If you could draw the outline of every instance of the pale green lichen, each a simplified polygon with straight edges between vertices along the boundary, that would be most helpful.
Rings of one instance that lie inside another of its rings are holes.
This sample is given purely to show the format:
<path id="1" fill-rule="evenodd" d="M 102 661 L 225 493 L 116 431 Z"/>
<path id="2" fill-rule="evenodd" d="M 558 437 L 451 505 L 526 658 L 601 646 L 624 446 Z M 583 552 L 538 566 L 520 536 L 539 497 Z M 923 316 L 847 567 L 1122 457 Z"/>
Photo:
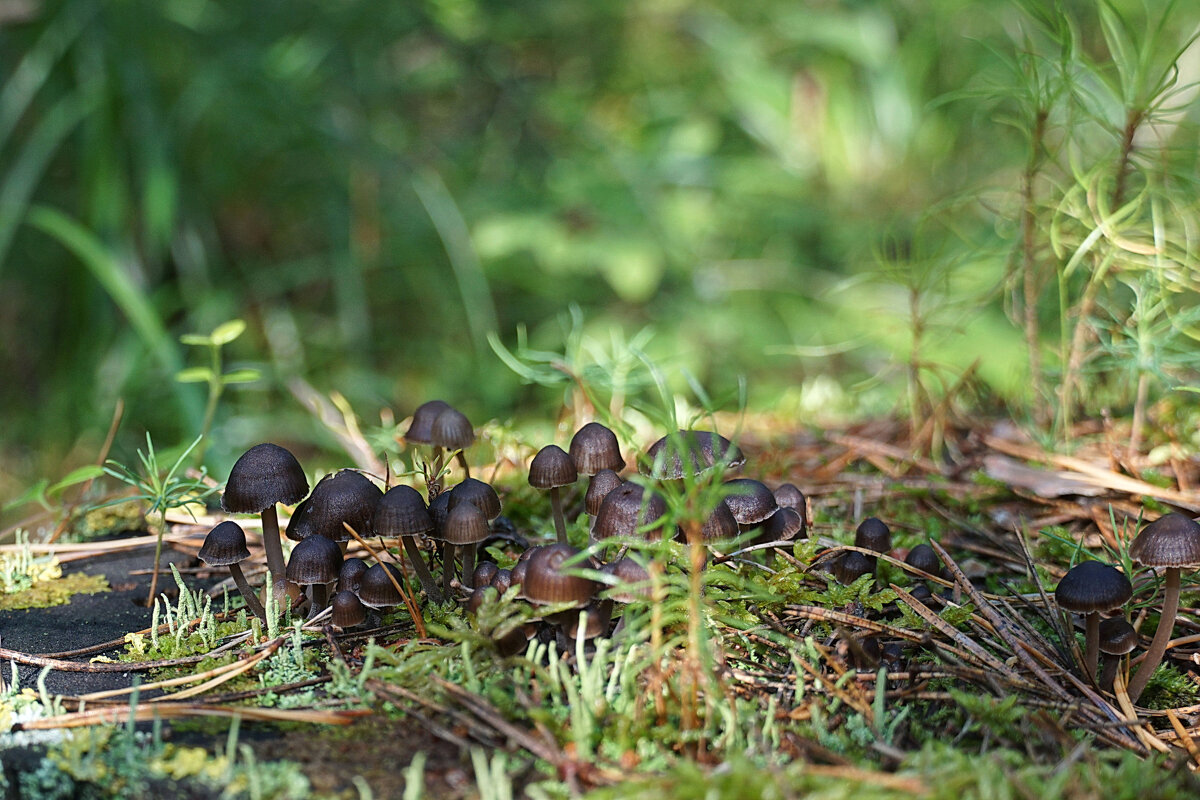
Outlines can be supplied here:
<path id="1" fill-rule="evenodd" d="M 0 594 L 0 611 L 42 608 L 67 604 L 74 594 L 92 594 L 109 591 L 110 587 L 104 576 L 99 575 L 95 576 L 77 573 L 68 576 L 35 582 L 29 588 L 13 593 Z"/>

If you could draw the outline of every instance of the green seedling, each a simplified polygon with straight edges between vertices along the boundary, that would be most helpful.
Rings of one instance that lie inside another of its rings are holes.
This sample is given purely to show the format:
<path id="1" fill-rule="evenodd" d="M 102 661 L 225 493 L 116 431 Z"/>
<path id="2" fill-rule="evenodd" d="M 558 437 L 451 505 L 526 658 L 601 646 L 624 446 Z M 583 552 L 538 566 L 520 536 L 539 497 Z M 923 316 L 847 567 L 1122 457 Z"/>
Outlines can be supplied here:
<path id="1" fill-rule="evenodd" d="M 223 364 L 223 348 L 240 337 L 247 327 L 242 319 L 233 319 L 219 325 L 208 334 L 185 334 L 180 337 L 181 344 L 208 349 L 209 365 L 184 368 L 176 373 L 175 380 L 181 383 L 206 383 L 208 390 L 199 442 L 193 454 L 194 462 L 197 466 L 203 464 L 212 425 L 221 396 L 227 386 L 254 382 L 261 379 L 261 371 L 251 368 L 242 368 L 225 372 Z"/>

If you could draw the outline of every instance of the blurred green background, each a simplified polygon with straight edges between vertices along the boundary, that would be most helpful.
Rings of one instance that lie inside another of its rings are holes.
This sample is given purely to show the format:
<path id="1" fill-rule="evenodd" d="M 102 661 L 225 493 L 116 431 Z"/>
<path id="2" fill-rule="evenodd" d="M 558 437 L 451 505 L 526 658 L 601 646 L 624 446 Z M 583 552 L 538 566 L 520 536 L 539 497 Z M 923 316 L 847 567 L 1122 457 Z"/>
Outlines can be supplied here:
<path id="1" fill-rule="evenodd" d="M 339 390 L 367 420 L 387 406 L 401 419 L 423 400 L 442 396 L 477 420 L 555 411 L 562 394 L 523 385 L 488 346 L 489 331 L 511 348 L 522 325 L 533 347 L 561 349 L 572 303 L 579 308 L 584 337 L 606 348 L 650 326 L 646 351 L 674 374 L 685 368 L 720 396 L 746 376 L 750 405 L 808 424 L 825 412 L 883 412 L 901 402 L 916 296 L 925 333 L 922 356 L 943 366 L 950 382 L 981 355 L 977 374 L 984 397 L 1018 401 L 1027 382 L 1022 333 L 1006 317 L 1005 277 L 1012 262 L 1014 198 L 1028 148 L 1021 130 L 1004 124 L 1010 63 L 1035 25 L 1020 3 L 955 0 L 704 1 L 436 0 L 430 2 L 135 0 L 0 0 L 0 485 L 10 496 L 33 477 L 94 458 L 119 397 L 127 404 L 116 453 L 127 458 L 148 430 L 165 443 L 191 440 L 202 424 L 205 388 L 173 380 L 177 369 L 206 362 L 177 337 L 243 317 L 249 331 L 226 349 L 226 368 L 259 368 L 264 379 L 228 389 L 217 415 L 208 463 L 219 473 L 247 445 L 265 438 L 319 448 L 330 443 L 286 389 L 287 378 L 300 375 L 321 391 Z M 1085 50 L 1105 59 L 1095 2 L 1067 2 Z M 919 262 L 940 268 L 913 276 L 914 231 L 932 231 Z M 1171 23 L 1176 44 L 1195 27 L 1187 12 Z M 896 253 L 906 254 L 902 270 L 887 268 Z M 1136 19 L 1143 5 L 1120 2 Z"/>

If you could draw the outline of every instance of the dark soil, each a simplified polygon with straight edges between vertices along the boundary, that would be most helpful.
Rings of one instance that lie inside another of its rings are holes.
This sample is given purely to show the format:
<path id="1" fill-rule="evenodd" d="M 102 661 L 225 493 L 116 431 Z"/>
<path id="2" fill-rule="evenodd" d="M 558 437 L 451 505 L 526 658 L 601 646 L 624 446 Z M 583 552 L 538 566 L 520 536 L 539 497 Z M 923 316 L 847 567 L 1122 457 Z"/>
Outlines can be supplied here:
<path id="1" fill-rule="evenodd" d="M 462 798 L 474 784 L 469 754 L 431 734 L 421 725 L 380 712 L 343 727 L 274 725 L 242 721 L 239 742 L 251 746 L 259 762 L 284 759 L 298 763 L 311 782 L 314 792 L 324 796 L 359 797 L 353 778 L 362 777 L 378 798 L 401 797 L 404 787 L 403 772 L 417 752 L 426 753 L 425 797 Z M 90 595 L 77 595 L 66 605 L 47 608 L 0 612 L 0 646 L 30 654 L 61 653 L 123 638 L 128 633 L 149 628 L 152 611 L 143 605 L 149 588 L 149 574 L 132 574 L 150 568 L 153 548 L 95 557 L 64 565 L 64 573 L 104 574 L 114 590 Z M 130 686 L 136 674 L 125 672 L 50 672 L 44 682 L 51 693 L 69 696 Z M 209 724 L 181 723 L 176 727 L 164 722 L 163 737 L 184 745 L 204 747 L 211 752 L 224 751 L 229 725 L 223 721 Z M 11 774 L 35 767 L 44 752 L 39 748 L 9 749 L 0 754 L 0 766 Z M 183 568 L 197 565 L 187 553 L 165 551 L 162 560 L 166 583 L 160 574 L 160 589 L 174 588 L 168 562 Z M 40 669 L 34 666 L 18 666 L 21 687 L 36 687 Z M 72 659 L 83 664 L 96 655 L 117 656 L 122 648 Z M 180 785 L 173 796 L 203 797 Z M 11 682 L 11 664 L 6 661 L 0 667 L 5 682 Z M 206 582 L 189 579 L 191 586 L 204 586 Z M 153 680 L 142 673 L 142 681 Z"/>

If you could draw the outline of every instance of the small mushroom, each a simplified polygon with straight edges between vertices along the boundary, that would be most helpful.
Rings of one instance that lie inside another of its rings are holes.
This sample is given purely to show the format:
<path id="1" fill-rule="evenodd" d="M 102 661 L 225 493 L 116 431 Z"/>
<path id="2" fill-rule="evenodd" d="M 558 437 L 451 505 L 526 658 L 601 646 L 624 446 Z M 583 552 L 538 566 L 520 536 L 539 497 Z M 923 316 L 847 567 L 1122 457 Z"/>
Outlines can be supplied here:
<path id="1" fill-rule="evenodd" d="M 1185 515 L 1173 512 L 1165 515 L 1147 525 L 1129 546 L 1129 555 L 1134 562 L 1146 567 L 1165 570 L 1165 591 L 1159 623 L 1150 645 L 1138 670 L 1130 680 L 1128 692 L 1131 701 L 1135 703 L 1164 657 L 1178 611 L 1182 569 L 1200 567 L 1200 524 Z"/>
<path id="2" fill-rule="evenodd" d="M 739 448 L 727 439 L 713 432 L 689 430 L 681 430 L 661 438 L 649 447 L 644 458 L 639 464 L 639 471 L 644 475 L 664 480 L 683 480 L 685 476 L 696 477 L 711 470 L 717 464 L 723 462 L 731 469 L 741 467 L 746 459 Z"/>
<path id="3" fill-rule="evenodd" d="M 1122 656 L 1126 655 L 1134 649 L 1138 642 L 1137 632 L 1129 622 L 1122 617 L 1113 617 L 1100 622 L 1098 629 L 1099 633 L 1099 650 L 1103 655 L 1103 666 L 1099 686 L 1103 691 L 1112 691 L 1118 667 Z"/>
<path id="4" fill-rule="evenodd" d="M 578 474 L 592 477 L 604 470 L 620 472 L 625 465 L 615 433 L 604 425 L 596 422 L 589 422 L 580 428 L 572 438 L 569 447 L 569 453 Z"/>
<path id="5" fill-rule="evenodd" d="M 475 551 L 478 543 L 484 541 L 489 534 L 488 523 L 483 511 L 473 504 L 465 502 L 452 507 L 449 512 L 442 533 L 445 544 L 443 568 L 443 591 L 446 597 L 451 596 L 451 581 L 454 570 L 454 547 L 462 547 L 463 561 L 461 576 L 461 581 L 465 586 L 474 570 Z"/>
<path id="6" fill-rule="evenodd" d="M 857 528 L 855 535 L 855 546 L 882 554 L 888 553 L 892 548 L 890 528 L 882 521 L 873 516 L 862 521 Z"/>
<path id="7" fill-rule="evenodd" d="M 850 585 L 864 575 L 873 575 L 876 567 L 876 559 L 858 551 L 847 551 L 834 561 L 831 570 L 836 579 L 843 584 Z"/>
<path id="8" fill-rule="evenodd" d="M 328 602 L 327 585 L 337 581 L 343 562 L 342 551 L 333 540 L 318 535 L 307 538 L 297 544 L 292 550 L 285 572 L 287 580 L 298 585 L 309 587 L 311 606 L 309 614 L 310 618 L 324 610 Z"/>
<path id="9" fill-rule="evenodd" d="M 358 596 L 363 605 L 374 609 L 386 608 L 400 604 L 403 600 L 396 587 L 403 579 L 403 573 L 394 565 L 380 562 L 372 566 L 363 574 L 358 591 Z"/>
<path id="10" fill-rule="evenodd" d="M 435 530 L 435 523 L 418 491 L 410 486 L 398 485 L 392 487 L 378 499 L 371 520 L 372 528 L 377 535 L 387 538 L 396 537 L 400 539 L 424 591 L 431 601 L 439 604 L 443 599 L 415 537 Z"/>
<path id="11" fill-rule="evenodd" d="M 940 577 L 942 565 L 940 559 L 930 545 L 925 543 L 920 543 L 911 548 L 905 559 L 906 564 L 916 569 L 936 577 Z"/>
<path id="12" fill-rule="evenodd" d="M 332 609 L 332 625 L 343 629 L 358 626 L 366 620 L 366 608 L 355 594 L 351 591 L 343 589 L 337 592 L 334 596 L 331 603 Z"/>
<path id="13" fill-rule="evenodd" d="M 1132 595 L 1132 586 L 1128 578 L 1113 566 L 1097 561 L 1084 561 L 1071 568 L 1060 581 L 1055 591 L 1056 602 L 1064 609 L 1085 615 L 1085 646 L 1084 665 L 1087 676 L 1095 680 L 1099 657 L 1099 635 L 1100 613 L 1114 610 L 1124 605 Z"/>
<path id="14" fill-rule="evenodd" d="M 357 591 L 363 575 L 369 567 L 362 558 L 353 557 L 344 560 L 338 576 L 338 591 L 348 590 L 352 592 Z"/>
<path id="15" fill-rule="evenodd" d="M 265 610 L 249 585 L 240 566 L 240 562 L 250 557 L 244 530 L 233 521 L 224 521 L 213 528 L 206 537 L 197 556 L 208 565 L 214 567 L 228 567 L 235 584 L 251 612 L 266 622 Z"/>
<path id="16" fill-rule="evenodd" d="M 571 457 L 557 445 L 552 444 L 544 447 L 536 454 L 530 465 L 528 480 L 532 487 L 549 491 L 558 543 L 567 543 L 567 537 L 560 493 L 560 487 L 572 485 L 578 478 L 577 468 Z"/>
<path id="17" fill-rule="evenodd" d="M 729 507 L 741 531 L 747 531 L 757 527 L 776 512 L 779 506 L 772 491 L 760 481 L 748 478 L 737 478 L 725 482 L 724 486 L 727 491 L 725 502 Z"/>

